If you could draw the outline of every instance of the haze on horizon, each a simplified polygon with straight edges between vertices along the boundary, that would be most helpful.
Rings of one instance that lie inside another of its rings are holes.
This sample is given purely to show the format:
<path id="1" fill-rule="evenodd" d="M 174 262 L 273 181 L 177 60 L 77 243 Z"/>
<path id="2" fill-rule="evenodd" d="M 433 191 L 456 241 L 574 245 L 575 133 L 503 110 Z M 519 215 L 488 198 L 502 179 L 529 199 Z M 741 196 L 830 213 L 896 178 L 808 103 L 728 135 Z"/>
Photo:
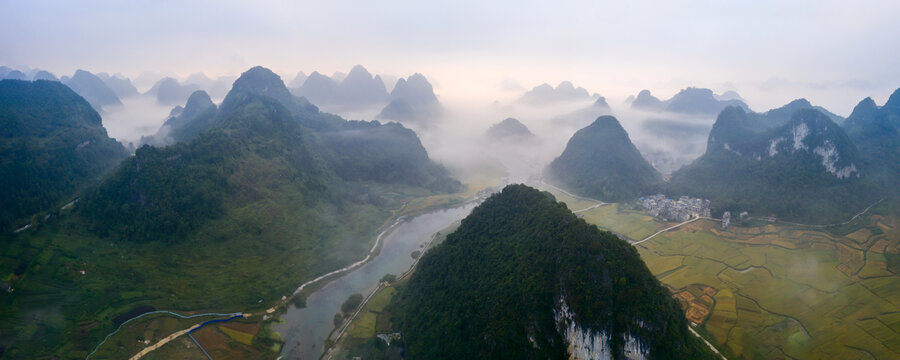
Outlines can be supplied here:
<path id="1" fill-rule="evenodd" d="M 900 32 L 900 3 L 893 1 L 848 2 L 844 1 L 743 1 L 625 2 L 573 1 L 560 4 L 509 1 L 491 2 L 464 1 L 438 4 L 403 0 L 360 2 L 306 2 L 268 1 L 249 3 L 236 1 L 156 2 L 52 1 L 0 1 L 0 65 L 46 69 L 58 75 L 71 75 L 78 67 L 94 72 L 120 73 L 133 78 L 146 71 L 182 77 L 199 71 L 211 76 L 236 75 L 255 65 L 270 67 L 290 81 L 298 71 L 332 74 L 362 63 L 371 73 L 407 76 L 417 71 L 427 76 L 443 99 L 461 99 L 483 103 L 516 98 L 522 91 L 545 82 L 555 85 L 565 80 L 609 98 L 614 110 L 624 98 L 645 88 L 664 99 L 687 86 L 708 87 L 719 93 L 736 89 L 754 110 L 764 111 L 802 96 L 845 117 L 859 100 L 869 95 L 881 104 L 900 83 L 900 51 L 891 38 Z"/>

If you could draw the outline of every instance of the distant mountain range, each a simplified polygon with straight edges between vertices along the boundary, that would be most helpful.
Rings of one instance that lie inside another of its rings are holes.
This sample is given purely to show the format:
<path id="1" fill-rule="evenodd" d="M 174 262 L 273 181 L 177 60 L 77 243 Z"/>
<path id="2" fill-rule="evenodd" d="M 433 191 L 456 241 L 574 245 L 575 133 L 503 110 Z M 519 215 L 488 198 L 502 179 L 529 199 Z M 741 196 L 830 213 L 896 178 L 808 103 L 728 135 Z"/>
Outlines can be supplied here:
<path id="1" fill-rule="evenodd" d="M 575 87 L 570 81 L 563 81 L 554 88 L 550 85 L 546 83 L 539 85 L 524 93 L 516 102 L 535 105 L 547 104 L 559 102 L 574 101 L 587 101 L 592 98 L 588 91 L 582 87 Z"/>
<path id="2" fill-rule="evenodd" d="M 436 96 L 431 85 L 425 77 L 421 74 L 416 73 L 405 79 L 398 80 L 389 97 L 389 102 L 375 118 L 399 121 L 405 123 L 413 123 L 422 126 L 427 126 L 428 123 L 442 113 L 443 109 Z"/>
<path id="3" fill-rule="evenodd" d="M 120 75 L 110 75 L 106 73 L 98 73 L 97 76 L 121 99 L 134 97 L 140 95 L 138 91 L 128 78 Z"/>
<path id="4" fill-rule="evenodd" d="M 405 79 L 399 78 L 389 94 L 385 83 L 380 75 L 373 75 L 360 65 L 355 65 L 348 74 L 338 72 L 331 77 L 315 71 L 308 75 L 300 71 L 291 83 L 291 93 L 304 97 L 317 106 L 336 112 L 355 111 L 383 107 L 376 117 L 377 119 L 390 120 L 421 126 L 426 125 L 443 111 L 435 95 L 432 86 L 422 74 L 415 74 Z"/>
<path id="5" fill-rule="evenodd" d="M 355 65 L 344 79 L 337 81 L 319 73 L 315 72 L 304 78 L 301 86 L 292 92 L 297 95 L 305 97 L 314 104 L 321 106 L 336 106 L 351 109 L 357 109 L 384 104 L 387 100 L 389 95 L 380 76 L 372 76 L 362 65 Z M 301 73 L 295 81 L 306 75 Z"/>
<path id="6" fill-rule="evenodd" d="M 484 136 L 488 141 L 511 142 L 517 143 L 530 140 L 534 138 L 534 134 L 523 124 L 518 119 L 512 118 L 507 118 L 500 122 L 493 125 L 485 132 Z"/>
<path id="7" fill-rule="evenodd" d="M 103 80 L 90 72 L 83 70 L 77 70 L 71 78 L 63 77 L 62 82 L 88 101 L 98 112 L 101 112 L 104 106 L 117 105 L 121 105 L 121 101 L 113 90 L 109 88 Z"/>
<path id="8" fill-rule="evenodd" d="M 57 81 L 63 83 L 89 102 L 96 111 L 102 112 L 104 106 L 121 105 L 121 99 L 137 95 L 137 90 L 133 87 L 128 79 L 116 76 L 111 76 L 105 73 L 94 74 L 84 70 L 77 70 L 72 77 L 64 76 L 60 79 L 55 75 L 45 70 L 36 69 L 29 71 L 30 76 L 18 70 L 4 66 L 0 68 L 0 79 L 30 80 L 34 81 L 38 80 Z"/>
<path id="9" fill-rule="evenodd" d="M 551 119 L 551 122 L 560 125 L 572 127 L 581 128 L 589 125 L 600 116 L 607 115 L 612 115 L 612 111 L 604 96 L 600 96 L 590 105 L 582 109 L 577 110 L 571 113 L 559 116 Z"/>
<path id="10" fill-rule="evenodd" d="M 183 82 L 185 84 L 192 84 L 197 85 L 199 89 L 205 90 L 211 98 L 220 99 L 224 98 L 230 90 L 232 83 L 238 78 L 234 76 L 222 76 L 212 79 L 202 72 L 190 74 Z"/>
<path id="11" fill-rule="evenodd" d="M 869 98 L 863 100 L 846 120 L 801 98 L 784 106 L 762 113 L 748 112 L 745 106 L 727 106 L 720 113 L 709 134 L 705 153 L 693 162 L 674 172 L 668 182 L 658 181 L 659 177 L 635 151 L 623 131 L 614 126 L 598 127 L 596 123 L 576 133 L 561 156 L 548 166 L 544 174 L 546 179 L 579 194 L 607 201 L 622 201 L 661 190 L 670 195 L 686 195 L 711 199 L 713 213 L 717 216 L 724 211 L 746 211 L 761 216 L 773 214 L 781 218 L 807 223 L 829 223 L 848 218 L 880 198 L 897 193 L 897 175 L 900 171 L 900 135 L 894 122 L 900 120 L 900 90 L 880 108 Z M 637 107 L 652 106 L 669 111 L 676 101 L 659 102 L 644 92 L 633 100 Z M 709 106 L 692 109 L 675 107 L 686 113 L 701 113 L 723 103 L 704 102 Z M 708 91 L 690 91 L 676 97 L 679 102 L 692 95 L 701 94 L 708 100 L 713 94 Z M 587 139 L 586 134 L 604 134 L 604 138 Z M 699 104 L 696 100 L 680 104 Z"/>
<path id="12" fill-rule="evenodd" d="M 563 204 L 555 201 L 551 195 L 523 185 L 509 185 L 476 208 L 447 239 L 424 255 L 406 285 L 399 288 L 389 307 L 402 338 L 399 345 L 409 358 L 440 359 L 710 359 L 716 358 L 700 340 L 689 333 L 687 321 L 678 304 L 652 274 L 631 245 L 612 234 L 580 220 Z"/>
<path id="13" fill-rule="evenodd" d="M 199 90 L 199 86 L 194 84 L 189 84 L 183 85 L 176 79 L 169 77 L 165 77 L 156 82 L 145 94 L 156 98 L 157 102 L 162 105 L 177 105 L 185 102 L 193 92 Z"/>
<path id="14" fill-rule="evenodd" d="M 663 111 L 686 114 L 715 114 L 721 111 L 728 106 L 736 106 L 749 110 L 748 106 L 743 102 L 738 94 L 732 91 L 726 96 L 715 95 L 710 89 L 689 87 L 680 91 L 670 99 L 663 101 L 653 96 L 649 90 L 641 90 L 631 103 L 631 108 L 650 111 Z"/>

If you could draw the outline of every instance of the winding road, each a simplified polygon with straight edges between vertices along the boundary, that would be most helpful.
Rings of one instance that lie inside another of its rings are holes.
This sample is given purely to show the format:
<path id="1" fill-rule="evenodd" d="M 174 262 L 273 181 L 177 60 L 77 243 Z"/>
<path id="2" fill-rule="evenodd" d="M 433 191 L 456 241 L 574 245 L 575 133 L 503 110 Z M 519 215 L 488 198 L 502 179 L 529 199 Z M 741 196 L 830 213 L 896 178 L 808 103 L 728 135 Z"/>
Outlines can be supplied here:
<path id="1" fill-rule="evenodd" d="M 664 232 L 671 230 L 700 219 L 706 219 L 716 221 L 721 221 L 717 219 L 707 217 L 697 217 L 692 219 L 659 231 L 639 241 L 632 243 L 632 245 L 637 245 L 646 241 Z"/>

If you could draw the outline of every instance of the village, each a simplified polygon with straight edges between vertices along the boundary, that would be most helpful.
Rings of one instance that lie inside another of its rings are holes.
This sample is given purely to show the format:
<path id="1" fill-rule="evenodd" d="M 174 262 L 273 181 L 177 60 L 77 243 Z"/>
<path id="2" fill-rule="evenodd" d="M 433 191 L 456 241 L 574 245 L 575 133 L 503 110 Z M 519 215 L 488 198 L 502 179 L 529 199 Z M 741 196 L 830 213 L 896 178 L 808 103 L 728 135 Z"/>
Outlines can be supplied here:
<path id="1" fill-rule="evenodd" d="M 677 201 L 669 198 L 662 194 L 653 195 L 639 198 L 638 201 L 649 216 L 656 217 L 660 217 L 668 221 L 672 221 L 683 222 L 698 217 L 711 217 L 710 208 L 710 200 L 681 196 Z"/>

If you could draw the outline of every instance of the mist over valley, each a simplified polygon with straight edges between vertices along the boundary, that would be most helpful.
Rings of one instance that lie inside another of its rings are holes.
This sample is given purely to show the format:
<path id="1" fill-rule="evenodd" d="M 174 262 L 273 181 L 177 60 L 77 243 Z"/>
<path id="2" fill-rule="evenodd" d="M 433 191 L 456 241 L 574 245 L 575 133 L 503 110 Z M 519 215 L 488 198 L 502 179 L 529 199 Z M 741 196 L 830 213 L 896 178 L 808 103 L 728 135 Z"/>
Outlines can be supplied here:
<path id="1" fill-rule="evenodd" d="M 892 2 L 588 2 L 255 2 L 225 1 L 210 3 L 7 2 L 0 4 L 0 97 L 0 360 L 11 359 L 691 359 L 900 359 L 900 58 L 896 40 L 900 7 Z"/>

